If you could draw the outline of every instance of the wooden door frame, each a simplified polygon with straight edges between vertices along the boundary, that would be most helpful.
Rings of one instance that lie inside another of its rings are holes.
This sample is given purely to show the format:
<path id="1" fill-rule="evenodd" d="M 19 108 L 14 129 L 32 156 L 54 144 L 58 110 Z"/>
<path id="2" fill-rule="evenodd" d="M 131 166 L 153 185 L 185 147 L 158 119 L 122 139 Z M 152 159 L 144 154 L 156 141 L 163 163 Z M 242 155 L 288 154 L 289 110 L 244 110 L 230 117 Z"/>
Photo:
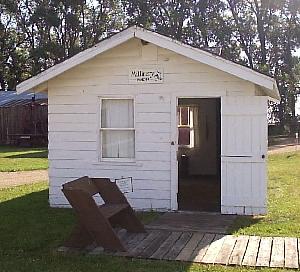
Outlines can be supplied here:
<path id="1" fill-rule="evenodd" d="M 175 211 L 178 210 L 178 202 L 177 198 L 178 190 L 178 163 L 177 159 L 178 145 L 178 139 L 177 118 L 177 111 L 178 101 L 179 97 L 176 95 L 172 95 L 171 98 L 171 135 L 170 152 L 171 176 L 170 174 L 171 180 L 170 186 L 171 206 L 171 210 Z"/>
<path id="2" fill-rule="evenodd" d="M 170 154 L 171 173 L 170 188 L 170 201 L 172 211 L 178 211 L 178 189 L 179 185 L 178 172 L 178 162 L 177 158 L 178 146 L 178 139 L 177 108 L 179 99 L 184 98 L 192 98 L 203 99 L 208 98 L 215 99 L 219 99 L 220 121 L 220 148 L 219 152 L 221 152 L 221 148 L 222 144 L 222 128 L 221 124 L 222 120 L 221 107 L 222 96 L 201 96 L 193 95 L 185 96 L 174 94 L 171 97 L 171 121 Z M 221 169 L 222 165 L 221 158 L 221 153 L 220 154 L 220 161 L 219 159 L 220 167 L 219 171 L 220 177 L 220 188 L 222 183 L 222 173 Z M 222 191 L 220 191 L 220 206 L 222 206 Z"/>

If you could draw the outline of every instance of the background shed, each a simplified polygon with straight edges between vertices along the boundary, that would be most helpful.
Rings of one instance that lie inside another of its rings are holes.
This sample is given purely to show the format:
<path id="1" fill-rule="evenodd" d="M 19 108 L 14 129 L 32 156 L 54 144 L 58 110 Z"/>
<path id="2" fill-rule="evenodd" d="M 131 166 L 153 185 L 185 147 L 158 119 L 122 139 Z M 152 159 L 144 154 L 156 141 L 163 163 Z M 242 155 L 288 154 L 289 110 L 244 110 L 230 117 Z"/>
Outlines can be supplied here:
<path id="1" fill-rule="evenodd" d="M 21 94 L 17 94 L 16 91 L 0 91 L 0 144 L 34 145 L 47 145 L 48 121 L 48 102 L 47 95 L 42 93 L 37 94 L 30 92 L 25 92 Z"/>

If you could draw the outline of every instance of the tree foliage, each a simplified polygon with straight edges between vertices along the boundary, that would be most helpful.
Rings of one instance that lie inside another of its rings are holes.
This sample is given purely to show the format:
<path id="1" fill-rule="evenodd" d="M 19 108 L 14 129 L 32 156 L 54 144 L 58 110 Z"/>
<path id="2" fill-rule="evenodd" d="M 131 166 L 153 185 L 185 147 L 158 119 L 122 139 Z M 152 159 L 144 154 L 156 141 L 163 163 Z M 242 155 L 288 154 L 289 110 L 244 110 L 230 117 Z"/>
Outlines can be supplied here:
<path id="1" fill-rule="evenodd" d="M 142 0 L 0 0 L 0 85 L 2 90 L 9 89 L 14 89 L 17 83 L 50 67 L 97 43 L 103 38 L 124 28 L 129 25 L 138 24 L 197 47 L 217 51 L 224 57 L 275 77 L 279 86 L 282 100 L 279 105 L 273 107 L 274 116 L 283 124 L 295 119 L 295 104 L 296 96 L 299 91 L 300 60 L 295 54 L 300 45 L 300 0 Z"/>

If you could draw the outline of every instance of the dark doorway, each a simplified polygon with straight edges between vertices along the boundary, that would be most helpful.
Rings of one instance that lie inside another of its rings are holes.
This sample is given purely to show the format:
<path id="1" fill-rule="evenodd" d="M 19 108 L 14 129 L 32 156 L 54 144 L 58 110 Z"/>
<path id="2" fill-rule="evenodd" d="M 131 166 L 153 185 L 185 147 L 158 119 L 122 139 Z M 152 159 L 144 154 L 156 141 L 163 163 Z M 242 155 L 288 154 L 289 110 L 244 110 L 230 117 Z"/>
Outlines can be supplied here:
<path id="1" fill-rule="evenodd" d="M 180 98 L 178 102 L 178 187 L 178 204 L 179 210 L 201 211 L 212 212 L 220 212 L 221 192 L 220 156 L 221 138 L 221 123 L 220 102 L 220 98 Z"/>

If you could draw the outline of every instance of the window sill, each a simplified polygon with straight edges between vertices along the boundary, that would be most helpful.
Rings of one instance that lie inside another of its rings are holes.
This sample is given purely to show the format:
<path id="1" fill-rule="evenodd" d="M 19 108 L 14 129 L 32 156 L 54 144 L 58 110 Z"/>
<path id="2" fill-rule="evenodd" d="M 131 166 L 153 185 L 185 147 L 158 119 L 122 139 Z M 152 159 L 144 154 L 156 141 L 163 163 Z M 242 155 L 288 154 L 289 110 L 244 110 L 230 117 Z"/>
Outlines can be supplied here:
<path id="1" fill-rule="evenodd" d="M 102 166 L 100 165 L 105 166 L 111 165 L 116 166 L 133 166 L 142 167 L 143 165 L 142 163 L 134 161 L 124 161 L 110 160 L 106 160 L 104 161 L 99 161 L 91 163 L 94 165 Z"/>

